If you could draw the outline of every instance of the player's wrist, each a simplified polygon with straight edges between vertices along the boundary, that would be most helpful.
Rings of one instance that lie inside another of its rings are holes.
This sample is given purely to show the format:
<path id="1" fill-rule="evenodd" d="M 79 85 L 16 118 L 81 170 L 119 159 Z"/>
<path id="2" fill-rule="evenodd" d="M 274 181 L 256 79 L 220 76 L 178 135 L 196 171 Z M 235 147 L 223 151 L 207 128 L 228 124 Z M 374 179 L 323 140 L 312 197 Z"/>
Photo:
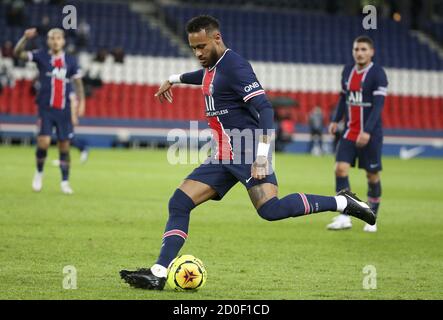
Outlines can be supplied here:
<path id="1" fill-rule="evenodd" d="M 182 82 L 181 79 L 181 75 L 179 74 L 173 74 L 169 76 L 168 81 L 171 85 L 180 83 Z"/>
<path id="2" fill-rule="evenodd" d="M 270 147 L 270 143 L 267 143 L 262 141 L 258 143 L 257 154 L 256 152 L 257 157 L 267 157 L 269 152 Z"/>

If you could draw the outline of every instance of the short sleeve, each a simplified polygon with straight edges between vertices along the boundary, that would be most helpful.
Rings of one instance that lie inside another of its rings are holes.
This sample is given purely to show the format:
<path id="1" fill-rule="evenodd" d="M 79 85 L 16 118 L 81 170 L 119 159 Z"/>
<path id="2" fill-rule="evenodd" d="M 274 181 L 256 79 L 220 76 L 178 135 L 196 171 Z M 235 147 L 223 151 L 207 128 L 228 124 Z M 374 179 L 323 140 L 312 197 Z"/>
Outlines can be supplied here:
<path id="1" fill-rule="evenodd" d="M 241 63 L 233 69 L 231 74 L 232 78 L 231 85 L 233 90 L 246 102 L 254 97 L 265 93 L 253 70 L 251 65 L 246 61 Z"/>
<path id="2" fill-rule="evenodd" d="M 385 72 L 381 67 L 377 72 L 375 79 L 374 89 L 373 93 L 374 97 L 376 95 L 387 96 L 388 82 L 387 76 Z"/>
<path id="3" fill-rule="evenodd" d="M 203 80 L 204 74 L 204 69 L 201 69 L 196 71 L 182 74 L 180 77 L 181 82 L 185 84 L 201 85 Z"/>
<path id="4" fill-rule="evenodd" d="M 34 62 L 38 64 L 42 61 L 42 57 L 43 51 L 38 49 L 30 51 L 27 51 L 28 59 L 28 61 L 30 61 Z"/>
<path id="5" fill-rule="evenodd" d="M 81 69 L 76 58 L 72 58 L 70 69 L 70 72 L 69 77 L 72 78 L 77 79 L 82 78 L 83 74 Z"/>
<path id="6" fill-rule="evenodd" d="M 345 94 L 347 90 L 346 83 L 345 75 L 346 71 L 346 68 L 347 67 L 343 68 L 341 75 L 341 93 Z"/>

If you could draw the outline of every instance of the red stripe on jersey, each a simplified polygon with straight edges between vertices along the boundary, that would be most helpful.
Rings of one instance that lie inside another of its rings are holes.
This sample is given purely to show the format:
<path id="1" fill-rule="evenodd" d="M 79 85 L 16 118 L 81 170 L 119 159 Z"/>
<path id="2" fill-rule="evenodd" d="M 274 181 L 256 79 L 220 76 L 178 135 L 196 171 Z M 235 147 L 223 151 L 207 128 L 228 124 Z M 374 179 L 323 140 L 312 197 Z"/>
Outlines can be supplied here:
<path id="1" fill-rule="evenodd" d="M 63 109 L 64 105 L 64 89 L 65 91 L 64 85 L 65 87 L 64 79 L 61 79 L 54 77 L 52 79 L 52 91 L 51 95 L 52 107 L 56 108 L 57 109 Z M 52 64 L 54 68 L 60 68 L 64 67 L 64 63 L 62 57 L 53 60 L 53 64 Z"/>
<path id="2" fill-rule="evenodd" d="M 363 110 L 362 106 L 358 105 L 354 105 L 350 104 L 348 108 L 349 108 L 349 112 L 348 129 L 345 134 L 345 138 L 352 141 L 356 141 L 358 136 L 362 130 L 363 126 Z M 362 83 L 364 76 L 366 72 L 359 73 L 354 69 L 350 78 L 349 89 L 350 94 L 357 92 L 361 93 L 362 87 Z"/>
<path id="3" fill-rule="evenodd" d="M 214 68 L 214 69 L 210 71 L 207 69 L 206 68 L 205 72 L 202 85 L 202 90 L 204 95 L 211 96 L 212 94 L 210 91 L 210 87 L 212 83 L 215 76 L 216 70 L 216 68 Z"/>
<path id="4" fill-rule="evenodd" d="M 234 155 L 232 149 L 230 138 L 225 131 L 221 122 L 218 116 L 211 117 L 207 117 L 209 126 L 212 132 L 213 138 L 216 141 L 217 149 L 216 157 L 220 160 L 233 160 Z M 206 69 L 202 85 L 202 89 L 205 99 L 206 111 L 215 111 L 214 101 L 212 98 L 211 86 L 214 80 L 216 68 L 212 69 L 213 70 Z M 211 97 L 207 100 L 206 97 Z"/>
<path id="5" fill-rule="evenodd" d="M 223 126 L 218 117 L 208 117 L 208 123 L 212 131 L 213 137 L 217 144 L 217 152 L 216 157 L 220 160 L 233 160 L 234 156 L 231 145 L 230 138 L 224 130 Z"/>

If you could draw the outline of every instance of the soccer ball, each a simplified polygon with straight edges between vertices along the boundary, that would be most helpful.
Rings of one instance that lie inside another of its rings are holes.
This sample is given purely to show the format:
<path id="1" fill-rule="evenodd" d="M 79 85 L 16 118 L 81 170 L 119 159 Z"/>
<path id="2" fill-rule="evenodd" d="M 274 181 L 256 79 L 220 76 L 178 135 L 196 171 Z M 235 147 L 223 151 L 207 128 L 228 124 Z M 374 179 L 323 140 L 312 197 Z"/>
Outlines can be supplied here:
<path id="1" fill-rule="evenodd" d="M 181 291 L 196 290 L 204 286 L 207 278 L 207 273 L 205 268 L 201 260 L 191 255 L 180 255 L 173 260 L 170 264 L 168 268 L 167 282 L 169 286 L 173 289 L 177 291 Z"/>

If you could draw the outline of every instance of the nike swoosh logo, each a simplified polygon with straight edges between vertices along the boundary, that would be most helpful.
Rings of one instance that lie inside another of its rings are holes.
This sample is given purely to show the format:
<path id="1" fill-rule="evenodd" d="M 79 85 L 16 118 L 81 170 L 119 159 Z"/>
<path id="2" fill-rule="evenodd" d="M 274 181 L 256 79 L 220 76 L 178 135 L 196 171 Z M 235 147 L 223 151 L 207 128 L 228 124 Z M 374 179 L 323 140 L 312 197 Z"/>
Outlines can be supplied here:
<path id="1" fill-rule="evenodd" d="M 351 197 L 347 195 L 346 196 L 350 199 L 351 199 L 356 202 L 361 206 L 364 208 L 369 209 L 369 206 L 365 203 L 352 198 L 353 197 Z"/>
<path id="2" fill-rule="evenodd" d="M 399 157 L 404 160 L 407 160 L 415 157 L 422 153 L 425 150 L 423 146 L 418 146 L 420 147 L 416 147 L 409 149 L 405 148 L 407 147 L 402 147 L 400 150 L 400 152 Z"/>
<path id="3" fill-rule="evenodd" d="M 250 183 L 249 182 L 252 178 L 252 176 L 246 180 L 246 183 Z"/>

